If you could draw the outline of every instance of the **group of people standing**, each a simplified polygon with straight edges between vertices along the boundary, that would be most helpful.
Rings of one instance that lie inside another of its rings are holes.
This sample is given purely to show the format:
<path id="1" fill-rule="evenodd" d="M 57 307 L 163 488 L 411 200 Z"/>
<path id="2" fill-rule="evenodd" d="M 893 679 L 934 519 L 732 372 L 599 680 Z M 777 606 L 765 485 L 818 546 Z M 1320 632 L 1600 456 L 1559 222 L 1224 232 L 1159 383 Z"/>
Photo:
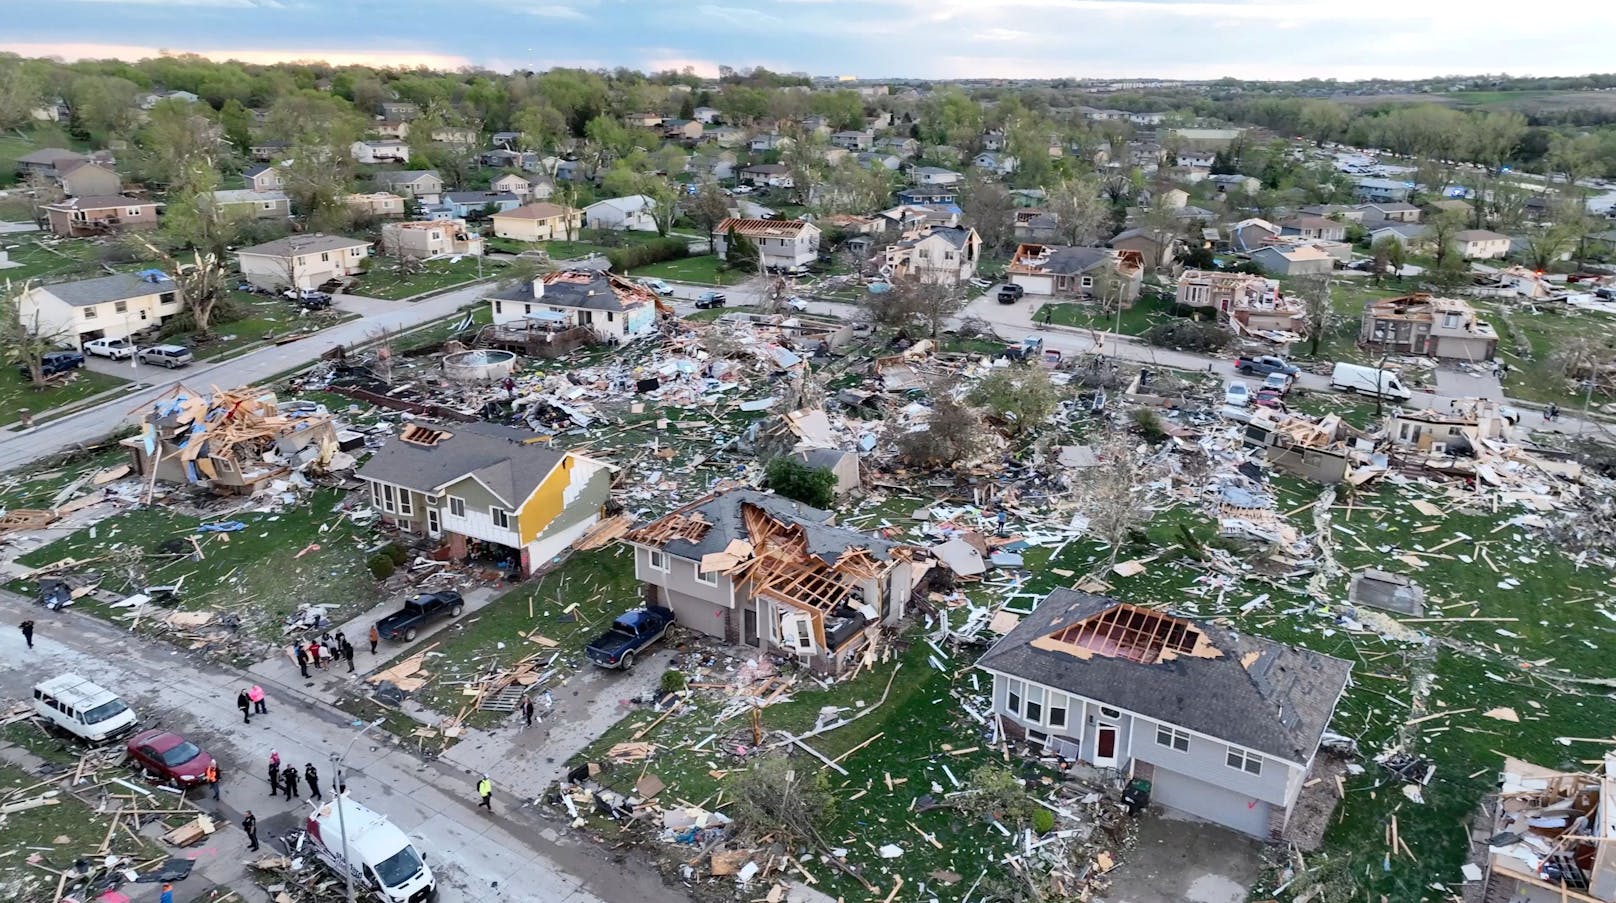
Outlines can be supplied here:
<path id="1" fill-rule="evenodd" d="M 330 663 L 346 661 L 348 673 L 355 672 L 355 647 L 339 629 L 335 634 L 325 633 L 305 644 L 299 643 L 293 647 L 294 657 L 303 677 L 309 678 L 309 665 L 313 664 L 315 668 L 322 670 Z M 380 637 L 376 628 L 372 626 L 368 637 L 372 654 L 375 653 Z"/>

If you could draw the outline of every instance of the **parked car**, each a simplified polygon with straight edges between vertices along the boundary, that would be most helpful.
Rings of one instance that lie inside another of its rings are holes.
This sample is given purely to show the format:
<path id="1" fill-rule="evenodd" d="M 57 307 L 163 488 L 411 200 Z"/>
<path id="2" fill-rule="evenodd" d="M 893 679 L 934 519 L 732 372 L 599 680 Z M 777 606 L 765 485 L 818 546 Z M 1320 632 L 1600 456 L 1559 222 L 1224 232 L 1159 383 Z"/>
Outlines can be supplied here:
<path id="1" fill-rule="evenodd" d="M 376 625 L 378 633 L 389 640 L 399 640 L 410 642 L 416 639 L 420 627 L 431 620 L 442 617 L 458 617 L 464 609 L 464 600 L 460 593 L 448 590 L 419 594 L 407 600 L 399 611 L 382 618 Z"/>
<path id="2" fill-rule="evenodd" d="M 1282 396 L 1288 394 L 1295 381 L 1295 376 L 1288 374 L 1276 372 L 1267 375 L 1260 388 L 1272 390 Z"/>
<path id="3" fill-rule="evenodd" d="M 661 638 L 675 619 L 671 608 L 649 607 L 628 612 L 614 620 L 607 632 L 589 643 L 585 651 L 590 661 L 602 667 L 625 670 L 631 668 L 636 654 Z"/>
<path id="4" fill-rule="evenodd" d="M 172 369 L 189 365 L 193 362 L 193 356 L 190 350 L 182 346 L 163 344 L 141 349 L 138 353 L 139 362 L 159 365 Z"/>
<path id="5" fill-rule="evenodd" d="M 45 680 L 33 686 L 33 706 L 48 730 L 66 734 L 88 743 L 103 742 L 133 731 L 138 721 L 136 714 L 114 693 L 78 675 L 69 673 Z"/>
<path id="6" fill-rule="evenodd" d="M 82 367 L 86 361 L 84 355 L 75 351 L 56 351 L 44 354 L 41 359 L 41 373 L 47 377 L 52 376 Z M 25 379 L 32 377 L 27 363 L 19 364 L 18 372 Z"/>
<path id="7" fill-rule="evenodd" d="M 297 299 L 295 303 L 304 310 L 309 311 L 325 310 L 331 308 L 333 304 L 333 300 L 331 296 L 322 293 L 315 296 L 307 296 Z"/>
<path id="8" fill-rule="evenodd" d="M 1002 304 L 1009 304 L 1021 299 L 1025 293 L 1024 287 L 1018 284 L 1012 283 L 1005 283 L 999 290 L 997 297 L 998 302 Z"/>
<path id="9" fill-rule="evenodd" d="M 725 294 L 713 291 L 707 291 L 698 296 L 695 302 L 695 307 L 699 309 L 711 309 L 725 306 L 727 302 L 727 298 Z"/>
<path id="10" fill-rule="evenodd" d="M 801 312 L 808 310 L 809 304 L 807 300 L 799 296 L 793 295 L 787 299 L 786 305 L 792 309 Z"/>
<path id="11" fill-rule="evenodd" d="M 642 279 L 640 283 L 643 287 L 651 290 L 657 294 L 665 297 L 673 295 L 673 288 L 663 281 L 655 278 Z"/>
<path id="12" fill-rule="evenodd" d="M 287 289 L 281 294 L 288 299 L 301 302 L 312 300 L 330 302 L 333 296 L 325 292 L 314 289 Z"/>
<path id="13" fill-rule="evenodd" d="M 1259 406 L 1277 409 L 1284 409 L 1283 395 L 1277 390 L 1267 385 L 1259 388 L 1253 397 L 1252 403 Z"/>
<path id="14" fill-rule="evenodd" d="M 729 191 L 733 195 L 746 195 L 751 193 L 755 190 L 752 186 L 746 185 L 739 185 Z"/>
<path id="15" fill-rule="evenodd" d="M 1409 401 L 1412 397 L 1412 391 L 1401 384 L 1398 374 L 1392 371 L 1364 366 L 1337 362 L 1333 368 L 1330 383 L 1332 388 L 1351 393 L 1360 393 L 1397 401 Z"/>
<path id="16" fill-rule="evenodd" d="M 1240 373 L 1247 376 L 1256 375 L 1266 376 L 1272 373 L 1282 373 L 1288 375 L 1295 375 L 1301 371 L 1280 357 L 1273 355 L 1262 355 L 1253 357 L 1240 357 L 1235 360 L 1234 367 Z"/>
<path id="17" fill-rule="evenodd" d="M 83 351 L 90 355 L 100 356 L 116 360 L 125 360 L 133 357 L 137 350 L 135 345 L 127 338 L 101 338 L 84 343 Z"/>
<path id="18" fill-rule="evenodd" d="M 1225 386 L 1225 405 L 1237 407 L 1245 407 L 1251 402 L 1251 394 L 1247 386 L 1240 382 L 1235 382 Z"/>
<path id="19" fill-rule="evenodd" d="M 154 729 L 141 732 L 128 740 L 127 750 L 135 765 L 163 782 L 172 784 L 182 789 L 204 783 L 209 766 L 214 765 L 216 761 L 200 748 L 180 735 L 167 731 Z"/>

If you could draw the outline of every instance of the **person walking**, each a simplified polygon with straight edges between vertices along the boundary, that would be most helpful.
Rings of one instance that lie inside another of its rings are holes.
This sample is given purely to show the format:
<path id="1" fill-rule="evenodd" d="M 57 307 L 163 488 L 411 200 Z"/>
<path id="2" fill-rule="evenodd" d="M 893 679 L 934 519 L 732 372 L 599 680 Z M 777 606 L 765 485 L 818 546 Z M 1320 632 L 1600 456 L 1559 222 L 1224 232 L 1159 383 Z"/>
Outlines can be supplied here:
<path id="1" fill-rule="evenodd" d="M 280 780 L 281 776 L 280 759 L 278 751 L 272 750 L 269 760 L 268 767 L 268 774 L 272 797 L 278 796 L 280 792 Z"/>
<path id="2" fill-rule="evenodd" d="M 248 694 L 246 690 L 243 690 L 238 693 L 238 697 L 236 703 L 237 708 L 242 712 L 244 720 L 244 724 L 250 724 L 251 704 Z"/>
<path id="3" fill-rule="evenodd" d="M 347 669 L 348 673 L 355 673 L 355 649 L 353 645 L 345 640 L 342 652 L 348 666 Z"/>
<path id="4" fill-rule="evenodd" d="M 159 903 L 174 903 L 174 898 L 173 885 L 170 883 L 163 884 L 159 900 Z"/>
<path id="5" fill-rule="evenodd" d="M 311 797 L 317 801 L 323 801 L 318 782 L 319 778 L 318 773 L 315 767 L 312 763 L 306 763 L 305 769 L 303 775 Z"/>
<path id="6" fill-rule="evenodd" d="M 35 629 L 35 622 L 30 619 L 21 622 L 20 627 L 21 632 L 24 638 L 28 649 L 34 648 L 33 638 Z"/>
<path id="7" fill-rule="evenodd" d="M 288 800 L 299 797 L 298 786 L 299 775 L 295 765 L 288 764 L 285 768 L 282 775 L 283 779 L 285 798 Z"/>
<path id="8" fill-rule="evenodd" d="M 260 685 L 255 684 L 248 691 L 248 696 L 253 705 L 253 714 L 267 714 L 266 694 Z"/>
<path id="9" fill-rule="evenodd" d="M 294 650 L 294 656 L 303 678 L 309 678 L 308 668 L 309 660 L 308 653 L 303 645 L 300 643 L 295 645 Z"/>
<path id="10" fill-rule="evenodd" d="M 492 789 L 492 784 L 488 776 L 485 773 L 477 785 L 477 791 L 480 797 L 479 807 L 487 808 L 492 811 L 491 803 Z"/>
<path id="11" fill-rule="evenodd" d="M 522 713 L 527 727 L 531 728 L 534 720 L 534 712 L 535 706 L 531 696 L 524 696 L 522 702 Z"/>
<path id="12" fill-rule="evenodd" d="M 370 653 L 375 656 L 380 638 L 379 632 L 376 626 L 372 625 L 369 631 L 368 638 L 370 646 Z"/>
<path id="13" fill-rule="evenodd" d="M 257 828 L 256 817 L 252 811 L 248 810 L 243 818 L 241 825 L 249 840 L 249 851 L 259 851 L 259 843 L 257 835 Z"/>
<path id="14" fill-rule="evenodd" d="M 219 776 L 219 771 L 216 762 L 210 762 L 205 772 L 205 778 L 211 788 L 212 798 L 216 801 L 220 799 Z"/>

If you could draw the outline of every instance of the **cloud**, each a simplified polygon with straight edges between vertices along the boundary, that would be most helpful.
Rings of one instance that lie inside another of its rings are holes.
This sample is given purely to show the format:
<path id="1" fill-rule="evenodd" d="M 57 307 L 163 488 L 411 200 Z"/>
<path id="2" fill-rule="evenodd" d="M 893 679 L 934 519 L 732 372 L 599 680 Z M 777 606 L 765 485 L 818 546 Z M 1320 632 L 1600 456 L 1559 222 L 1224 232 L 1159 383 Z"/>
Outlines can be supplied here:
<path id="1" fill-rule="evenodd" d="M 757 10 L 743 7 L 721 6 L 713 4 L 704 4 L 697 7 L 697 12 L 704 17 L 723 20 L 735 25 L 745 27 L 754 27 L 780 24 L 783 20 L 776 16 Z"/>
<path id="2" fill-rule="evenodd" d="M 692 69 L 696 75 L 702 78 L 716 79 L 719 74 L 719 64 L 713 60 L 679 57 L 660 57 L 646 60 L 641 64 L 648 71 L 681 71 L 688 67 Z"/>
<path id="3" fill-rule="evenodd" d="M 181 53 L 191 53 L 216 61 L 233 60 L 246 63 L 267 64 L 296 61 L 321 60 L 336 65 L 406 68 L 421 66 L 450 71 L 472 63 L 466 56 L 427 51 L 407 50 L 343 50 L 299 48 L 259 49 L 203 49 L 187 47 L 160 48 L 147 46 L 88 42 L 18 42 L 0 41 L 0 49 L 26 56 L 61 57 L 68 60 L 89 59 L 139 60 Z"/>
<path id="4" fill-rule="evenodd" d="M 1039 37 L 1027 31 L 999 27 L 995 27 L 976 34 L 978 40 L 993 41 L 1014 41 L 1035 40 Z"/>

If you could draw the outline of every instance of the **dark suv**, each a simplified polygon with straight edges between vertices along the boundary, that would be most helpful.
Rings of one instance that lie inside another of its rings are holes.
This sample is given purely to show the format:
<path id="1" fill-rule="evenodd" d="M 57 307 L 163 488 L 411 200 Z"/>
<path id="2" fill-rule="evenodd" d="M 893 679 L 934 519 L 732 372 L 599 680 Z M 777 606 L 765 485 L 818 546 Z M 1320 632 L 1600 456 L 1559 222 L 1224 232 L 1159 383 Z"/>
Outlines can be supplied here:
<path id="1" fill-rule="evenodd" d="M 998 302 L 1002 304 L 1008 304 L 1013 303 L 1023 297 L 1025 293 L 1024 287 L 1018 284 L 1012 283 L 1007 283 L 1000 288 L 997 297 Z"/>
<path id="2" fill-rule="evenodd" d="M 57 351 L 44 354 L 41 359 L 41 371 L 44 376 L 48 377 L 82 367 L 86 361 L 84 355 L 75 351 Z M 18 369 L 21 376 L 26 379 L 31 378 L 31 374 L 28 364 L 20 364 Z"/>

